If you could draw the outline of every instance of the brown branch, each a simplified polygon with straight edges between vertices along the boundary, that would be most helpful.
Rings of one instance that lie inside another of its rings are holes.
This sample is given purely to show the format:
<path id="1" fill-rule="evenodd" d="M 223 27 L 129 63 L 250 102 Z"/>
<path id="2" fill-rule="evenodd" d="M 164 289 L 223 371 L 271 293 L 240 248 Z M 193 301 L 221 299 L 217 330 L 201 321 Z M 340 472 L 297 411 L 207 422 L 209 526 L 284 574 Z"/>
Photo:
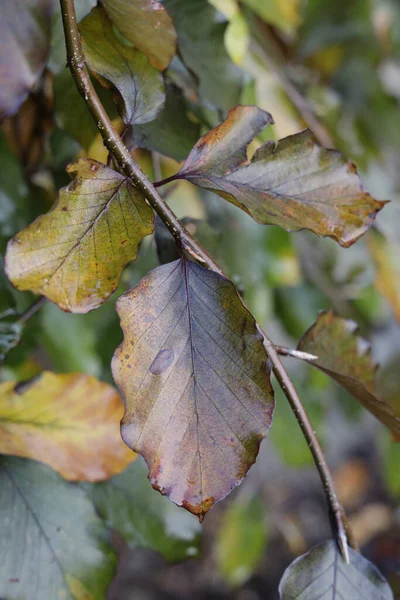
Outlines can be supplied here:
<path id="1" fill-rule="evenodd" d="M 90 111 L 102 136 L 104 144 L 112 155 L 121 172 L 125 173 L 143 194 L 148 202 L 166 225 L 180 247 L 194 258 L 210 269 L 224 276 L 223 272 L 206 251 L 190 234 L 162 198 L 154 186 L 138 166 L 113 126 L 92 85 L 83 54 L 73 0 L 60 0 L 63 21 L 68 63 L 74 80 Z M 347 542 L 352 543 L 350 537 L 346 538 L 345 515 L 336 493 L 334 483 L 320 446 L 304 408 L 284 367 L 281 362 L 277 352 L 266 334 L 262 332 L 265 342 L 265 346 L 271 361 L 275 375 L 291 405 L 302 430 L 308 442 L 323 484 L 329 508 L 334 517 L 335 527 L 339 546 L 346 561 L 349 561 Z"/>

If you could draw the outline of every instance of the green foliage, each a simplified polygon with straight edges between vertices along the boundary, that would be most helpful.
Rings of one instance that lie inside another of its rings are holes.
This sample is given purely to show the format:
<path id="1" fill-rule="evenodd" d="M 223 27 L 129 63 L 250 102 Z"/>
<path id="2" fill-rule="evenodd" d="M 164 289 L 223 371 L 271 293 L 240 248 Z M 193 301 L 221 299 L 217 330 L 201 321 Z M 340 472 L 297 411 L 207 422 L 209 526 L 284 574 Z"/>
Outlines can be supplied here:
<path id="1" fill-rule="evenodd" d="M 399 191 L 400 9 L 396 2 L 300 0 L 101 0 L 5 0 L 1 23 L 0 100 L 0 349 L 0 600 L 104 600 L 115 570 L 115 554 L 110 543 L 160 552 L 167 561 L 181 561 L 200 554 L 200 519 L 242 481 L 256 459 L 261 441 L 271 428 L 269 443 L 248 480 L 231 503 L 221 503 L 208 519 L 203 549 L 209 579 L 227 587 L 253 586 L 252 577 L 262 580 L 268 528 L 272 578 L 281 574 L 279 542 L 293 555 L 321 533 L 302 531 L 302 501 L 285 474 L 303 481 L 321 438 L 329 462 L 339 467 L 334 476 L 345 501 L 347 488 L 337 461 L 351 446 L 370 454 L 379 442 L 381 463 L 368 464 L 371 475 L 385 486 L 389 513 L 399 493 L 399 238 L 397 230 Z M 357 593 L 368 599 L 393 598 L 377 568 L 351 549 L 347 566 L 333 540 L 313 548 L 288 568 L 280 585 L 281 599 L 352 598 Z M 317 463 L 330 509 L 340 521 L 332 479 Z M 371 551 L 387 576 L 397 565 Z M 292 383 L 303 400 L 311 425 L 300 413 Z M 280 366 L 275 352 L 304 361 Z M 115 351 L 112 373 L 124 396 L 124 404 L 112 381 L 110 362 Z M 356 159 L 364 180 L 377 200 L 367 192 L 352 161 Z M 273 370 L 279 382 L 274 393 L 270 379 Z M 267 515 L 271 498 L 276 521 Z M 354 427 L 361 434 L 346 444 Z M 376 363 L 383 365 L 376 383 Z"/>

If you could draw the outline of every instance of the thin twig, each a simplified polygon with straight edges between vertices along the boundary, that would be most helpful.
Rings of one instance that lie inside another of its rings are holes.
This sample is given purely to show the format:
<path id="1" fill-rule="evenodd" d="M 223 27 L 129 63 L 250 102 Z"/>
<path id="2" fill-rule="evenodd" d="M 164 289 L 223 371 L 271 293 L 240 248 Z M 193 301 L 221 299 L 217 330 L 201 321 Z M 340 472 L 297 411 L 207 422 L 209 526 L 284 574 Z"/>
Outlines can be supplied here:
<path id="1" fill-rule="evenodd" d="M 190 234 L 162 198 L 132 157 L 111 122 L 95 91 L 85 64 L 76 17 L 73 0 L 60 0 L 61 6 L 68 61 L 72 76 L 92 115 L 101 134 L 105 145 L 113 156 L 121 171 L 125 173 L 142 192 L 148 202 L 163 221 L 180 247 L 198 261 L 223 276 L 223 272 L 206 251 Z M 283 365 L 272 343 L 266 334 L 260 330 L 264 338 L 267 351 L 273 366 L 273 370 L 290 403 L 302 430 L 309 444 L 324 487 L 328 504 L 335 519 L 339 546 L 346 561 L 348 561 L 348 553 L 344 512 L 338 500 L 333 481 L 320 446 L 304 408 Z"/>
<path id="2" fill-rule="evenodd" d="M 19 321 L 20 323 L 25 324 L 32 316 L 38 312 L 43 305 L 47 302 L 47 297 L 46 299 L 43 295 L 33 302 L 33 304 L 20 316 Z"/>
<path id="3" fill-rule="evenodd" d="M 312 361 L 317 359 L 318 357 L 312 354 L 294 349 L 288 348 L 284 346 L 274 344 L 275 348 L 278 354 L 282 356 L 292 357 L 295 358 L 307 361 Z"/>

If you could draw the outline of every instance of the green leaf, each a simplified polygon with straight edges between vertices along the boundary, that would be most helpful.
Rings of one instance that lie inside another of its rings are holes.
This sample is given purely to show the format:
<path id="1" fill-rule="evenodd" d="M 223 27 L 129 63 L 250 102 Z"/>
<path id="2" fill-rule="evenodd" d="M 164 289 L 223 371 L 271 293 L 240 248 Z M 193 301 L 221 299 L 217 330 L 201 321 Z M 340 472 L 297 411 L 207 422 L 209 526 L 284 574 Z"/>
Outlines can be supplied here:
<path id="1" fill-rule="evenodd" d="M 79 29 L 82 36 L 82 46 L 86 61 L 89 67 L 101 80 L 105 79 L 113 84 L 122 96 L 124 104 L 121 116 L 126 124 L 136 124 L 145 123 L 154 119 L 163 107 L 165 100 L 165 94 L 162 76 L 157 70 L 149 64 L 145 55 L 133 48 L 123 44 L 115 35 L 112 24 L 105 11 L 100 7 L 92 10 L 90 14 L 81 22 Z"/>
<path id="2" fill-rule="evenodd" d="M 199 79 L 200 96 L 205 103 L 227 111 L 238 103 L 243 83 L 243 73 L 230 59 L 226 50 L 224 42 L 224 36 L 228 23 L 218 11 L 205 0 L 165 0 L 164 4 L 172 17 L 177 32 L 179 49 L 184 61 L 189 68 Z"/>
<path id="3" fill-rule="evenodd" d="M 293 33 L 297 28 L 300 23 L 300 0 L 287 0 L 283 2 L 280 0 L 244 0 L 244 4 L 248 6 L 265 21 L 288 33 Z"/>
<path id="4" fill-rule="evenodd" d="M 340 153 L 320 147 L 314 139 L 311 132 L 307 130 L 280 140 L 277 144 L 269 142 L 260 147 L 249 163 L 246 157 L 247 146 L 253 138 L 269 124 L 273 122 L 271 115 L 256 107 L 237 106 L 223 123 L 202 137 L 193 148 L 176 178 L 184 179 L 217 193 L 249 214 L 259 223 L 278 225 L 289 230 L 309 229 L 318 235 L 331 237 L 344 247 L 350 246 L 367 230 L 384 204 L 372 198 L 363 188 L 352 163 L 348 163 Z"/>
<path id="5" fill-rule="evenodd" d="M 149 467 L 149 478 L 153 486 L 178 504 L 202 518 L 215 503 L 223 498 L 241 481 L 256 458 L 260 443 L 270 427 L 273 408 L 273 391 L 269 380 L 270 368 L 262 337 L 252 316 L 243 305 L 232 283 L 219 275 L 183 258 L 153 270 L 136 287 L 119 298 L 117 308 L 124 334 L 124 341 L 115 353 L 112 365 L 114 379 L 126 396 L 126 412 L 121 424 L 122 437 L 130 447 L 144 456 Z"/>
<path id="6" fill-rule="evenodd" d="M 147 547 L 159 552 L 169 561 L 178 561 L 198 553 L 199 525 L 197 519 L 188 513 L 184 513 L 166 498 L 154 492 L 146 476 L 147 471 L 143 462 L 139 458 L 126 469 L 122 474 L 115 476 L 108 481 L 87 487 L 88 492 L 99 513 L 112 529 L 117 530 L 130 547 Z"/>
<path id="7" fill-rule="evenodd" d="M 56 119 L 58 125 L 81 145 L 86 150 L 88 150 L 99 132 L 95 122 L 92 117 L 84 100 L 78 91 L 69 69 L 65 69 L 54 77 L 54 111 Z M 107 112 L 108 116 L 112 119 L 117 116 L 117 111 L 111 97 L 111 91 L 106 89 L 95 81 L 94 86 L 101 101 Z"/>
<path id="8" fill-rule="evenodd" d="M 393 594 L 387 582 L 375 566 L 349 547 L 350 564 L 346 564 L 340 554 L 335 541 L 327 541 L 315 546 L 307 553 L 297 558 L 286 570 L 280 583 L 279 590 L 281 600 L 342 600 L 347 600 L 358 598 L 365 600 L 393 600 Z"/>
<path id="9" fill-rule="evenodd" d="M 232 586 L 238 586 L 243 584 L 252 576 L 262 557 L 266 544 L 267 538 L 266 525 L 264 516 L 265 508 L 258 496 L 242 497 L 240 496 L 230 503 L 222 518 L 221 525 L 216 542 L 216 559 L 219 571 L 224 579 Z"/>
<path id="10" fill-rule="evenodd" d="M 369 342 L 357 335 L 358 326 L 355 322 L 338 317 L 332 310 L 320 312 L 316 322 L 305 332 L 296 349 L 318 356 L 316 360 L 310 361 L 310 364 L 322 370 L 354 396 L 359 402 L 396 435 L 400 437 L 400 417 L 391 406 L 376 395 L 375 386 L 375 374 L 377 366 L 371 357 Z"/>
<path id="11" fill-rule="evenodd" d="M 139 241 L 153 231 L 153 213 L 141 194 L 128 179 L 102 164 L 91 159 L 81 159 L 76 163 L 68 166 L 68 172 L 77 176 L 68 187 L 61 189 L 59 199 L 47 214 L 41 216 L 8 243 L 6 258 L 6 273 L 17 289 L 41 293 L 67 311 L 85 313 L 95 308 L 105 301 L 117 287 L 123 266 L 136 258 Z"/>
<path id="12" fill-rule="evenodd" d="M 200 135 L 200 128 L 199 124 L 188 118 L 188 109 L 185 101 L 179 89 L 171 85 L 167 85 L 166 90 L 166 102 L 164 108 L 154 121 L 141 125 L 135 125 L 131 130 L 131 139 L 132 145 L 151 150 L 172 158 L 179 161 L 185 159 L 193 145 Z"/>
<path id="13" fill-rule="evenodd" d="M 167 67 L 175 53 L 176 47 L 176 35 L 173 22 L 162 3 L 152 0 L 103 0 L 103 5 L 114 24 L 131 43 L 148 57 L 151 65 L 162 70 Z"/>
<path id="14" fill-rule="evenodd" d="M 50 44 L 50 29 L 54 0 L 2 0 L 2 14 L 0 22 L 0 37 L 1 43 L 0 66 L 0 121 L 5 117 L 15 114 L 34 86 L 41 75 L 45 66 Z"/>
<path id="15" fill-rule="evenodd" d="M 42 600 L 54 600 L 59 597 L 65 600 L 76 600 L 105 598 L 106 590 L 113 576 L 116 558 L 108 543 L 108 535 L 104 524 L 97 516 L 93 506 L 81 488 L 66 482 L 47 466 L 28 460 L 11 457 L 0 457 L 0 518 L 2 525 L 2 533 L 0 537 L 0 596 L 12 600 L 35 598 Z"/>

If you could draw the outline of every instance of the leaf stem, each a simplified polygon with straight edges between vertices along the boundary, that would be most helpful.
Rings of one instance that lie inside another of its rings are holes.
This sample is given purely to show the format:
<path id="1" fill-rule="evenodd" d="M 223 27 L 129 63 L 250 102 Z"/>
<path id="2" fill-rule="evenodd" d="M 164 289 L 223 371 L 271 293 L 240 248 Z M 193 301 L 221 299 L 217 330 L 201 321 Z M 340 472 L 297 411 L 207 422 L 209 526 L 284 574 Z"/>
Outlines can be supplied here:
<path id="1" fill-rule="evenodd" d="M 180 247 L 197 261 L 223 276 L 223 272 L 207 252 L 190 234 L 159 194 L 155 187 L 141 170 L 113 126 L 92 85 L 89 73 L 86 67 L 78 28 L 73 0 L 60 0 L 63 21 L 68 63 L 75 83 L 94 119 L 105 145 L 114 158 L 120 170 L 126 174 L 143 194 L 148 202 L 166 225 Z M 306 412 L 272 342 L 265 333 L 259 329 L 265 340 L 265 346 L 271 361 L 275 375 L 288 399 L 310 448 L 323 484 L 328 504 L 334 519 L 338 543 L 344 558 L 348 563 L 348 542 L 352 545 L 346 522 L 344 511 L 338 499 L 333 480 L 322 451 Z M 174 176 L 157 183 L 158 186 L 178 178 Z"/>
<path id="2" fill-rule="evenodd" d="M 315 355 L 305 352 L 294 349 L 288 348 L 284 346 L 274 344 L 275 348 L 278 354 L 282 356 L 292 357 L 295 358 L 307 361 L 312 361 L 317 359 L 318 357 Z"/>
<path id="3" fill-rule="evenodd" d="M 34 316 L 47 301 L 47 297 L 42 296 L 37 299 L 37 300 L 33 302 L 31 306 L 20 316 L 19 321 L 20 323 L 24 324 L 33 316 Z"/>

